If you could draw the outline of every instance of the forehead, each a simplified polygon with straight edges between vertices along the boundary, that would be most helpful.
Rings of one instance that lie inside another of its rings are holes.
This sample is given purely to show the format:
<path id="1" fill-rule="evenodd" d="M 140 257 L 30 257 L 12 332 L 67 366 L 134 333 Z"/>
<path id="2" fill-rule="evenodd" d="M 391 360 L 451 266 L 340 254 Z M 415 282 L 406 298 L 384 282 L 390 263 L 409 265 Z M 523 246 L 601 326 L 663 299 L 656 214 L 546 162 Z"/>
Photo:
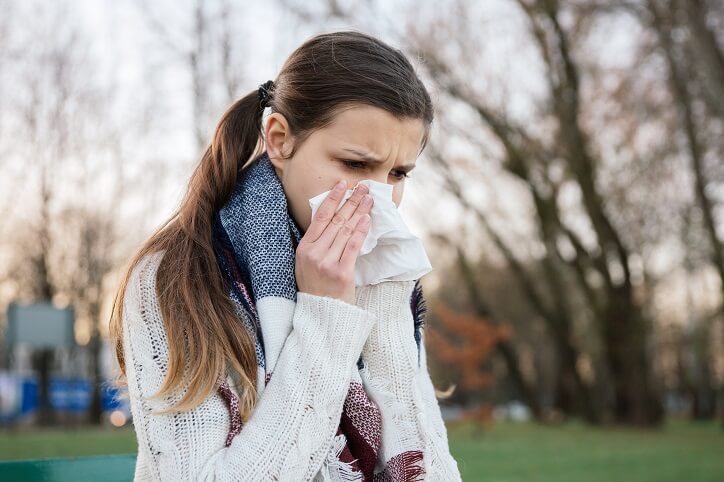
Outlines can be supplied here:
<path id="1" fill-rule="evenodd" d="M 336 114 L 331 124 L 317 132 L 323 141 L 339 150 L 347 148 L 369 152 L 387 161 L 412 162 L 416 159 L 420 149 L 425 131 L 423 121 L 419 119 L 399 119 L 387 111 L 378 107 L 362 105 L 345 108 Z"/>

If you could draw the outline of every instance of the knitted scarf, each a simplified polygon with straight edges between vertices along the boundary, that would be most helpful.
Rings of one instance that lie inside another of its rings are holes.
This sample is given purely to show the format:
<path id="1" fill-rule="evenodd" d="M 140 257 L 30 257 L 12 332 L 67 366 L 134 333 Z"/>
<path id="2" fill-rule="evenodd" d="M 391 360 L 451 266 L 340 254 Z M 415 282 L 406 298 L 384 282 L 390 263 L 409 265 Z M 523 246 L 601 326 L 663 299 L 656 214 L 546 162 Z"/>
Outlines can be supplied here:
<path id="1" fill-rule="evenodd" d="M 214 214 L 213 243 L 219 266 L 230 287 L 229 295 L 243 324 L 256 341 L 257 375 L 257 390 L 260 395 L 270 379 L 282 346 L 292 326 L 291 319 L 279 320 L 279 314 L 286 311 L 274 308 L 284 299 L 296 302 L 295 251 L 303 233 L 289 212 L 286 197 L 273 165 L 265 151 L 241 171 L 232 195 L 226 204 Z M 402 452 L 385 461 L 378 462 L 382 430 L 380 410 L 395 410 L 386 405 L 379 407 L 366 393 L 363 383 L 371 383 L 361 355 L 352 376 L 336 435 L 333 439 L 322 476 L 328 480 L 398 481 L 419 480 L 425 470 L 419 466 L 423 454 L 419 450 Z M 238 399 L 221 376 L 218 390 L 228 405 L 231 413 L 231 426 L 226 442 L 227 447 L 242 428 Z M 426 306 L 418 279 L 410 300 L 419 360 L 420 338 Z"/>

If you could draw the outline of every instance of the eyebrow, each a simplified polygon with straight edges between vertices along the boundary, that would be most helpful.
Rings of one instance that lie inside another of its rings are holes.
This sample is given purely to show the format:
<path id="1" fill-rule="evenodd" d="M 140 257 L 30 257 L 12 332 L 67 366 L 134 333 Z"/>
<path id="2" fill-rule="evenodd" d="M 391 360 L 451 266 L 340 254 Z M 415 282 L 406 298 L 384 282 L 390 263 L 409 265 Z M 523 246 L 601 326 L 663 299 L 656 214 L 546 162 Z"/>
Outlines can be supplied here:
<path id="1" fill-rule="evenodd" d="M 363 161 L 372 163 L 377 164 L 381 164 L 385 162 L 384 160 L 380 159 L 372 154 L 354 149 L 350 148 L 345 148 L 344 150 L 353 154 L 357 155 Z M 415 168 L 415 164 L 405 164 L 407 165 L 398 166 L 398 169 L 404 172 L 408 172 Z"/>

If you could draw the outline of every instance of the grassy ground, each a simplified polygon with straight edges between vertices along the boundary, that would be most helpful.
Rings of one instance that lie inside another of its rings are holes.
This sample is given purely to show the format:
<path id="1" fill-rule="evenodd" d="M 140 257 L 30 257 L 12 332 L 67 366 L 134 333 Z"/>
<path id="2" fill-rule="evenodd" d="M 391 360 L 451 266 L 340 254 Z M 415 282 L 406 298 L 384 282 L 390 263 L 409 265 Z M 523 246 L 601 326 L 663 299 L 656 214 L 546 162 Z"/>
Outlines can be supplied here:
<path id="1" fill-rule="evenodd" d="M 60 457 L 129 453 L 136 452 L 137 448 L 135 434 L 132 426 L 120 429 L 110 429 L 92 428 L 72 429 L 65 431 L 55 429 L 35 430 L 24 432 L 14 432 L 0 431 L 0 460 L 13 460 L 35 458 Z"/>
<path id="2" fill-rule="evenodd" d="M 718 425 L 713 423 L 700 424 L 681 421 L 669 421 L 663 428 L 654 431 L 625 429 L 593 429 L 577 423 L 569 423 L 561 427 L 545 427 L 528 424 L 499 423 L 481 436 L 475 437 L 471 426 L 449 428 L 451 451 L 458 461 L 464 481 L 509 482 L 527 481 L 534 482 L 662 482 L 674 481 L 724 482 L 724 433 Z"/>
<path id="3" fill-rule="evenodd" d="M 626 429 L 592 429 L 574 422 L 560 427 L 541 427 L 530 424 L 500 423 L 481 435 L 477 435 L 471 426 L 449 426 L 451 450 L 457 460 L 465 481 L 508 482 L 647 482 L 688 481 L 705 482 L 724 481 L 724 433 L 715 423 L 701 424 L 673 420 L 657 432 Z M 43 431 L 19 433 L 0 432 L 0 460 L 135 452 L 136 447 L 135 436 L 132 428 L 115 430 Z"/>

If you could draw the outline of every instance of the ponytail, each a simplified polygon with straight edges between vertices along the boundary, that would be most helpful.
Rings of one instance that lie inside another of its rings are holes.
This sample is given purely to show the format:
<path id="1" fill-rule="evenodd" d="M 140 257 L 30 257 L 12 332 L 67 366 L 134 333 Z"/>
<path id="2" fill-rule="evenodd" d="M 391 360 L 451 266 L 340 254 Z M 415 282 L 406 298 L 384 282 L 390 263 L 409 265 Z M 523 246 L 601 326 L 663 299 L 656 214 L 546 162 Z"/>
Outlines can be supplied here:
<path id="1" fill-rule="evenodd" d="M 164 381 L 158 392 L 149 398 L 160 398 L 176 392 L 186 392 L 177 403 L 162 413 L 187 410 L 199 405 L 214 389 L 218 376 L 225 373 L 227 365 L 237 374 L 242 420 L 251 413 L 256 396 L 257 366 L 254 341 L 238 320 L 224 285 L 212 245 L 213 215 L 231 196 L 239 174 L 248 161 L 256 157 L 263 146 L 261 121 L 265 104 L 260 101 L 259 91 L 254 90 L 231 105 L 222 116 L 215 130 L 212 140 L 192 174 L 187 191 L 176 212 L 145 242 L 127 266 L 114 301 L 109 330 L 120 368 L 114 384 L 120 387 L 127 386 L 122 341 L 122 308 L 127 284 L 134 267 L 145 255 L 165 251 L 156 275 L 156 291 L 169 345 L 168 368 Z M 191 358 L 187 371 L 186 357 Z"/>

